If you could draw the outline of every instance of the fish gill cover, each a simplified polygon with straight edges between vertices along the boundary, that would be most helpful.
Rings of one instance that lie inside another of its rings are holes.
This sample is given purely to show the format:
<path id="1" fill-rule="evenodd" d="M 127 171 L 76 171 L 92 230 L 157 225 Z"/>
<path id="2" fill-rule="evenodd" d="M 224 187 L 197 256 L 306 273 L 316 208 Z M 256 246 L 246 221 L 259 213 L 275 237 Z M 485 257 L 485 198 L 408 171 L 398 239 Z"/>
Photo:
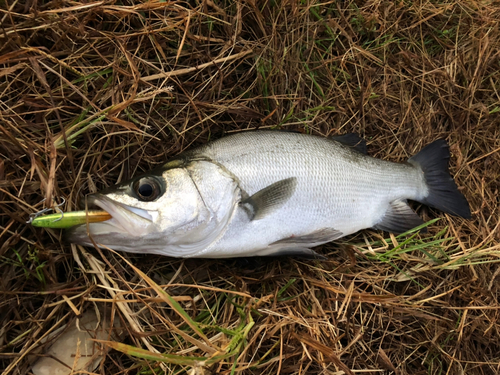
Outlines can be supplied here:
<path id="1" fill-rule="evenodd" d="M 499 317 L 499 253 L 500 105 L 499 88 L 500 4 L 474 1 L 413 2 L 403 1 L 189 1 L 2 1 L 0 45 L 0 368 L 7 374 L 25 374 L 50 344 L 41 339 L 93 308 L 126 328 L 120 338 L 99 340 L 106 350 L 96 373 L 178 373 L 303 374 L 372 372 L 406 374 L 494 374 L 500 366 Z M 435 139 L 446 138 L 452 152 L 450 172 L 471 204 L 472 221 L 451 217 L 417 205 L 413 206 L 425 221 L 441 216 L 428 227 L 428 234 L 397 236 L 368 230 L 316 249 L 329 260 L 319 262 L 299 259 L 187 260 L 109 252 L 105 249 L 86 249 L 65 243 L 60 230 L 43 230 L 26 225 L 29 214 L 62 203 L 64 212 L 78 210 L 77 203 L 83 196 L 164 164 L 180 152 L 233 132 L 256 128 L 296 130 L 325 137 L 353 132 L 367 139 L 369 155 L 401 163 Z"/>

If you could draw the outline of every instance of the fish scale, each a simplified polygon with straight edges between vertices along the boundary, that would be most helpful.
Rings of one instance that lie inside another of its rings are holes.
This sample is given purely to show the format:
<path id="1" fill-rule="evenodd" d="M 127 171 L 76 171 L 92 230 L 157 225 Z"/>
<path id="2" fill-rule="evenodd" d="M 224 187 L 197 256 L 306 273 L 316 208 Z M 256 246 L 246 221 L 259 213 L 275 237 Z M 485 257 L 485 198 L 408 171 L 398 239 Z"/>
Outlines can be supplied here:
<path id="1" fill-rule="evenodd" d="M 403 197 L 407 199 L 417 199 L 426 189 L 422 174 L 410 165 L 391 163 L 360 154 L 345 145 L 323 138 L 286 133 L 257 132 L 259 133 L 244 133 L 221 139 L 195 152 L 195 156 L 202 156 L 222 164 L 237 177 L 243 189 L 251 195 L 271 184 L 289 177 L 297 177 L 297 188 L 289 203 L 264 219 L 249 223 L 244 213 L 232 221 L 225 236 L 195 256 L 201 256 L 208 253 L 219 256 L 229 255 L 234 248 L 241 247 L 241 243 L 247 243 L 248 253 L 266 254 L 269 250 L 268 245 L 281 239 L 293 236 L 302 236 L 324 228 L 333 228 L 347 235 L 374 225 L 386 211 L 377 208 L 388 206 L 389 202 Z M 248 151 L 247 144 L 258 145 Z M 320 243 L 311 243 L 307 246 L 313 246 Z"/>

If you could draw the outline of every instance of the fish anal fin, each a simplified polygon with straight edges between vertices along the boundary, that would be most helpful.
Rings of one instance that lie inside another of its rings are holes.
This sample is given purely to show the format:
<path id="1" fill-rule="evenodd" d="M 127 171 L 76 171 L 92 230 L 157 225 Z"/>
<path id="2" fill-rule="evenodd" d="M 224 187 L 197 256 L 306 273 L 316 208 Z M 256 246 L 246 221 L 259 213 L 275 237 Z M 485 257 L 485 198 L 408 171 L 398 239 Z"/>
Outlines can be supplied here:
<path id="1" fill-rule="evenodd" d="M 270 245 L 283 244 L 317 244 L 329 242 L 333 241 L 343 236 L 343 233 L 335 229 L 331 228 L 324 228 L 305 235 L 297 236 L 293 236 L 279 240 Z"/>
<path id="2" fill-rule="evenodd" d="M 390 203 L 390 205 L 381 221 L 372 227 L 375 229 L 396 233 L 402 233 L 414 228 L 424 223 L 422 219 L 409 207 L 406 201 L 402 200 L 397 200 Z M 427 231 L 425 227 L 422 231 L 423 232 Z"/>
<path id="3" fill-rule="evenodd" d="M 360 152 L 366 155 L 367 153 L 367 149 L 366 142 L 365 140 L 354 133 L 347 133 L 347 134 L 329 137 L 333 140 L 353 148 L 359 152 Z"/>
<path id="4" fill-rule="evenodd" d="M 251 196 L 243 200 L 239 205 L 248 213 L 250 220 L 257 220 L 261 219 L 275 210 L 279 208 L 289 200 L 295 191 L 297 183 L 297 179 L 294 177 L 278 181 L 262 189 Z"/>

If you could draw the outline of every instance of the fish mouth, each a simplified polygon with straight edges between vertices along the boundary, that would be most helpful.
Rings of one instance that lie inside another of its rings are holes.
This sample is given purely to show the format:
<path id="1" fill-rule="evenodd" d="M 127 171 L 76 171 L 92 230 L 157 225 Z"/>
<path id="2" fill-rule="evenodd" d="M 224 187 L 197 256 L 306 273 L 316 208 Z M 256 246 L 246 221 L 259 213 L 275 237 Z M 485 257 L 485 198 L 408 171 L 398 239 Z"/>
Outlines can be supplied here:
<path id="1" fill-rule="evenodd" d="M 107 212 L 112 218 L 105 221 L 78 225 L 69 229 L 67 238 L 70 242 L 77 243 L 84 245 L 90 245 L 92 241 L 90 240 L 89 235 L 98 243 L 105 244 L 112 234 L 114 236 L 118 235 L 123 238 L 132 238 L 141 237 L 151 232 L 155 227 L 154 222 L 157 212 L 151 211 L 129 206 L 113 200 L 106 196 L 101 194 L 93 194 L 86 197 L 86 204 L 87 208 L 98 208 Z"/>

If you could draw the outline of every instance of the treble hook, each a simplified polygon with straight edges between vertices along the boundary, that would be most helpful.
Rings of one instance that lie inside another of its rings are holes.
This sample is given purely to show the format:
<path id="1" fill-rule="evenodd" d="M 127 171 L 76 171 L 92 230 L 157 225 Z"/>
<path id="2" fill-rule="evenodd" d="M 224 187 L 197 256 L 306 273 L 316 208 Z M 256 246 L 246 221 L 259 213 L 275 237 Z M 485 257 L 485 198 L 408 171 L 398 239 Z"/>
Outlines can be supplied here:
<path id="1" fill-rule="evenodd" d="M 56 211 L 60 213 L 61 213 L 61 217 L 60 217 L 52 221 L 54 222 L 59 221 L 64 217 L 64 213 L 61 209 L 60 207 L 64 205 L 66 201 L 64 197 L 61 197 L 62 203 L 58 204 L 53 208 L 52 207 L 46 208 L 34 213 L 29 214 L 29 220 L 25 223 L 30 224 L 31 224 L 33 220 L 47 213 Z M 47 198 L 45 198 L 38 203 L 43 203 L 46 199 Z"/>

